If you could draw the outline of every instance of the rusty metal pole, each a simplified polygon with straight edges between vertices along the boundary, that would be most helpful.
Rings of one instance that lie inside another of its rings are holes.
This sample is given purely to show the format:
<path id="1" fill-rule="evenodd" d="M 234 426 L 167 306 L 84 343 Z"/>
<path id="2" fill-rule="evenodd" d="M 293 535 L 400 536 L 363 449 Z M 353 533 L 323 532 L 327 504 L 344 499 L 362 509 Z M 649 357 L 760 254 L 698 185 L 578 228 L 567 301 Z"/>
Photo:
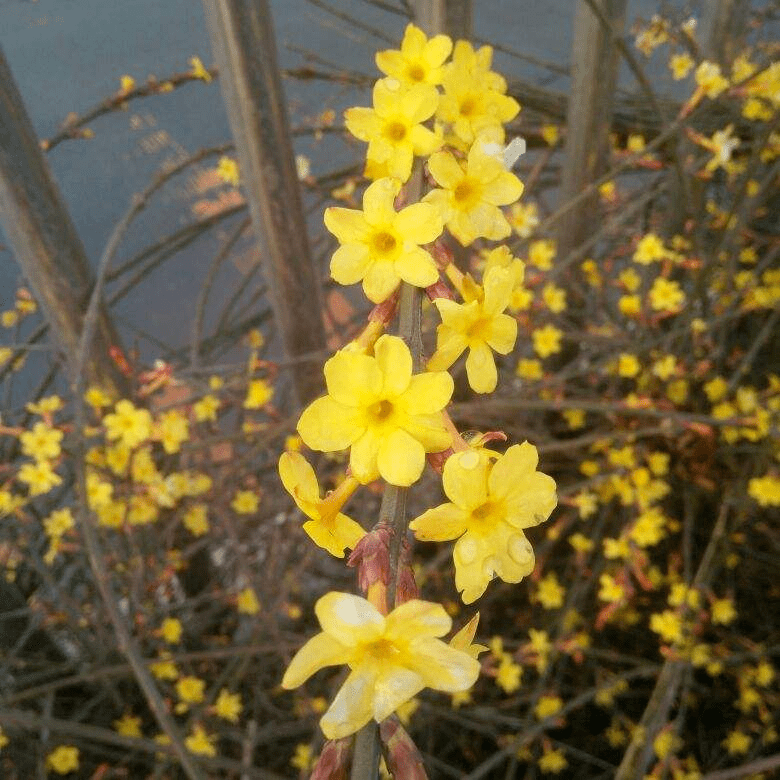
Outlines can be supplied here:
<path id="1" fill-rule="evenodd" d="M 94 284 L 94 277 L 84 248 L 52 176 L 2 50 L 0 50 L 0 219 L 16 260 L 33 291 L 58 345 L 65 355 L 72 375 L 77 363 L 84 316 Z M 94 339 L 88 352 L 83 370 L 87 384 L 98 384 L 119 394 L 127 389 L 127 383 L 109 354 L 109 348 L 119 343 L 106 311 L 100 310 Z"/>
<path id="2" fill-rule="evenodd" d="M 318 356 L 311 360 L 300 360 L 293 365 L 294 387 L 300 403 L 306 403 L 322 392 L 319 354 L 325 351 L 320 279 L 312 261 L 294 159 L 284 94 L 278 67 L 273 23 L 268 0 L 203 0 L 214 56 L 219 70 L 222 93 L 236 145 L 243 188 L 247 198 L 255 234 L 262 247 L 262 262 L 271 295 L 271 302 L 287 358 L 299 359 L 313 353 Z"/>
<path id="3" fill-rule="evenodd" d="M 565 202 L 575 197 L 589 184 L 605 172 L 609 145 L 609 136 L 618 64 L 617 49 L 609 32 L 584 0 L 578 0 L 575 12 L 573 36 L 570 97 L 568 103 L 566 137 L 560 201 Z M 559 256 L 564 257 L 588 237 L 598 203 L 598 196 L 594 195 L 571 210 L 560 222 L 558 236 Z M 623 28 L 625 15 L 626 0 L 596 0 L 615 31 Z"/>

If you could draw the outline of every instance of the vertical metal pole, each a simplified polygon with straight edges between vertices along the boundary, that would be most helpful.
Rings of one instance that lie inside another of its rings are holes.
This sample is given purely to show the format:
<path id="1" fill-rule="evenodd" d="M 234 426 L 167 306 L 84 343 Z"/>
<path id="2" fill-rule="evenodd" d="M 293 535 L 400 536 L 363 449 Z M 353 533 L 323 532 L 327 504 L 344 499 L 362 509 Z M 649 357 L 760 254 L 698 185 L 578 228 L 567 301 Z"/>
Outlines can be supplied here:
<path id="1" fill-rule="evenodd" d="M 325 350 L 320 281 L 311 257 L 293 153 L 284 95 L 278 68 L 273 22 L 267 0 L 203 0 L 214 56 L 219 69 L 222 93 L 236 145 L 242 180 L 256 236 L 263 247 L 263 265 L 270 291 L 276 323 L 288 358 L 298 358 Z M 294 383 L 299 402 L 304 403 L 321 393 L 322 383 L 319 360 L 297 362 L 293 368 Z"/>
<path id="2" fill-rule="evenodd" d="M 94 282 L 93 274 L 86 253 L 50 171 L 2 50 L 0 50 L 0 219 L 14 255 L 42 310 L 54 338 L 65 355 L 71 369 L 76 365 L 84 316 Z M 95 335 L 84 366 L 87 384 L 95 383 L 119 393 L 126 389 L 126 381 L 109 355 L 109 348 L 119 342 L 105 310 L 100 311 Z"/>

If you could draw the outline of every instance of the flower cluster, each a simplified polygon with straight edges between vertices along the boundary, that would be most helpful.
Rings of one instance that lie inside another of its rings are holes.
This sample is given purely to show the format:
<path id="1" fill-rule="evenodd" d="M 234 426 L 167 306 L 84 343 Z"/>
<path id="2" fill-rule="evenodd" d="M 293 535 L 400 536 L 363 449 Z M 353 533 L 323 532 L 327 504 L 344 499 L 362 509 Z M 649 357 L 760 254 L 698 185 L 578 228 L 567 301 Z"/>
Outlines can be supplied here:
<path id="1" fill-rule="evenodd" d="M 518 201 L 524 186 L 511 170 L 525 143 L 517 139 L 505 147 L 504 124 L 516 116 L 520 106 L 506 94 L 506 81 L 491 69 L 492 50 L 439 35 L 429 39 L 415 25 L 408 25 L 400 50 L 379 52 L 376 63 L 385 76 L 373 86 L 373 107 L 347 109 L 346 128 L 367 145 L 365 175 L 371 180 L 362 197 L 362 210 L 334 207 L 325 210 L 324 224 L 339 242 L 329 265 L 333 280 L 346 285 L 359 283 L 375 308 L 363 333 L 324 363 L 326 394 L 306 406 L 296 426 L 302 443 L 314 451 L 346 454 L 348 470 L 334 491 L 322 498 L 315 472 L 300 452 L 284 452 L 278 464 L 283 484 L 308 519 L 302 528 L 317 545 L 340 558 L 351 548 L 350 565 L 357 565 L 365 598 L 333 592 L 320 598 L 315 609 L 323 632 L 307 642 L 290 663 L 282 686 L 295 688 L 322 667 L 346 664 L 352 671 L 320 722 L 325 735 L 333 740 L 354 733 L 371 719 L 385 720 L 425 686 L 461 696 L 474 684 L 480 668 L 471 641 L 477 623 L 469 624 L 469 637 L 442 641 L 452 624 L 442 606 L 420 600 L 411 573 L 399 577 L 395 604 L 386 602 L 386 584 L 396 575 L 388 569 L 388 532 L 381 522 L 369 533 L 341 510 L 360 487 L 381 478 L 390 489 L 405 489 L 419 481 L 428 460 L 443 471 L 443 489 L 452 502 L 427 511 L 409 525 L 419 541 L 455 540 L 455 583 L 466 605 L 480 597 L 494 577 L 516 584 L 534 569 L 534 553 L 522 530 L 546 520 L 556 505 L 555 481 L 537 470 L 537 450 L 528 442 L 510 447 L 504 455 L 484 448 L 486 440 L 507 438 L 497 433 L 467 444 L 446 413 L 455 385 L 449 370 L 467 350 L 466 375 L 473 391 L 490 394 L 499 382 L 495 354 L 506 355 L 515 347 L 518 322 L 507 311 L 523 280 L 524 266 L 504 245 L 489 250 L 486 264 L 477 251 L 464 271 L 452 262 L 451 238 L 464 247 L 507 238 L 513 230 L 502 208 Z M 434 351 L 424 370 L 419 371 L 403 337 L 384 333 L 394 318 L 400 285 L 426 290 L 441 318 Z"/>

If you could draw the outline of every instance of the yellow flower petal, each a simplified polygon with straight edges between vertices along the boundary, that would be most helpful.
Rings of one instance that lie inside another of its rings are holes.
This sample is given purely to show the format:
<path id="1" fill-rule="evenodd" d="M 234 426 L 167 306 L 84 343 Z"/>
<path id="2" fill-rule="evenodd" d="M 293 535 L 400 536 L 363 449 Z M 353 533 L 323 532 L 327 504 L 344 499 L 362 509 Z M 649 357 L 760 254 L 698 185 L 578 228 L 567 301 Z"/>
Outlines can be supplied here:
<path id="1" fill-rule="evenodd" d="M 447 503 L 428 510 L 411 522 L 409 527 L 414 533 L 416 538 L 421 541 L 441 542 L 455 539 L 462 535 L 467 529 L 468 514 L 462 509 L 451 503 Z"/>
<path id="2" fill-rule="evenodd" d="M 339 665 L 347 662 L 350 654 L 350 648 L 341 643 L 331 635 L 324 633 L 319 633 L 307 641 L 295 655 L 284 675 L 281 686 L 286 689 L 291 689 L 299 686 L 320 669 L 333 665 Z"/>
<path id="3" fill-rule="evenodd" d="M 401 339 L 383 336 L 377 340 L 374 348 L 375 364 L 383 376 L 383 392 L 391 396 L 401 395 L 408 387 L 412 376 L 412 358 L 409 349 Z"/>
<path id="4" fill-rule="evenodd" d="M 425 449 L 419 441 L 404 430 L 398 429 L 383 439 L 380 445 L 377 460 L 378 469 L 381 476 L 391 484 L 401 486 L 411 486 L 421 475 L 425 465 Z"/>
<path id="5" fill-rule="evenodd" d="M 386 619 L 372 604 L 365 599 L 349 593 L 329 592 L 320 598 L 315 605 L 315 612 L 324 632 L 332 638 L 345 645 L 353 645 L 357 640 L 370 641 L 381 636 L 385 629 Z"/>
<path id="6" fill-rule="evenodd" d="M 452 626 L 452 620 L 442 605 L 416 599 L 413 599 L 395 608 L 387 618 L 387 632 L 396 638 L 405 637 L 411 641 L 421 634 L 434 637 L 440 637 L 449 632 Z"/>
<path id="7" fill-rule="evenodd" d="M 374 687 L 378 671 L 375 667 L 362 667 L 352 671 L 326 712 L 320 720 L 320 725 L 325 736 L 329 739 L 339 739 L 354 733 L 364 726 L 372 717 L 375 691 Z"/>
<path id="8" fill-rule="evenodd" d="M 313 449 L 329 452 L 345 449 L 361 436 L 364 426 L 358 410 L 338 403 L 328 395 L 315 400 L 305 409 L 298 422 L 297 430 L 305 444 Z"/>
<path id="9" fill-rule="evenodd" d="M 444 491 L 448 498 L 460 509 L 470 511 L 484 504 L 488 499 L 488 474 L 490 467 L 488 456 L 476 449 L 469 449 L 454 454 L 445 462 L 442 479 Z"/>

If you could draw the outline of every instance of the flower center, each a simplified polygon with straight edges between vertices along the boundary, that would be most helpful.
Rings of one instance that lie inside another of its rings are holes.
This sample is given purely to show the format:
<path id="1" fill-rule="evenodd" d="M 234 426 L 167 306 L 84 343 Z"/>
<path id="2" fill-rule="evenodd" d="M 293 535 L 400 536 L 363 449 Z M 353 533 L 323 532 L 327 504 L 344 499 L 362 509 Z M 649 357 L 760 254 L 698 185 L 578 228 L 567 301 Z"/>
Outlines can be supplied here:
<path id="1" fill-rule="evenodd" d="M 485 341 L 487 332 L 489 325 L 489 321 L 483 318 L 479 318 L 467 329 L 466 334 L 467 338 L 477 340 Z"/>
<path id="2" fill-rule="evenodd" d="M 382 400 L 369 407 L 369 412 L 376 422 L 382 422 L 392 415 L 394 408 L 392 403 L 387 400 Z"/>
<path id="3" fill-rule="evenodd" d="M 365 654 L 372 657 L 377 661 L 388 661 L 393 659 L 400 654 L 400 650 L 396 646 L 391 640 L 385 638 L 381 638 L 365 646 Z"/>
<path id="4" fill-rule="evenodd" d="M 460 104 L 459 108 L 461 116 L 468 117 L 475 113 L 476 107 L 476 101 L 473 97 L 469 96 L 464 99 Z"/>
<path id="5" fill-rule="evenodd" d="M 484 528 L 495 523 L 502 513 L 500 503 L 489 500 L 474 509 L 471 513 L 471 522 L 476 526 L 481 526 Z"/>
<path id="6" fill-rule="evenodd" d="M 408 77 L 411 81 L 420 82 L 424 80 L 425 76 L 425 71 L 418 63 L 409 67 L 407 73 Z"/>
<path id="7" fill-rule="evenodd" d="M 454 200 L 463 207 L 468 205 L 472 201 L 474 200 L 477 193 L 477 189 L 469 178 L 463 178 L 455 187 L 453 191 Z"/>
<path id="8" fill-rule="evenodd" d="M 376 253 L 382 255 L 386 255 L 391 253 L 396 249 L 397 241 L 394 235 L 386 231 L 382 231 L 374 234 L 372 238 L 373 247 Z"/>
<path id="9" fill-rule="evenodd" d="M 397 121 L 391 121 L 386 124 L 384 130 L 384 134 L 387 139 L 394 142 L 400 142 L 406 137 L 407 129 L 405 125 Z"/>

